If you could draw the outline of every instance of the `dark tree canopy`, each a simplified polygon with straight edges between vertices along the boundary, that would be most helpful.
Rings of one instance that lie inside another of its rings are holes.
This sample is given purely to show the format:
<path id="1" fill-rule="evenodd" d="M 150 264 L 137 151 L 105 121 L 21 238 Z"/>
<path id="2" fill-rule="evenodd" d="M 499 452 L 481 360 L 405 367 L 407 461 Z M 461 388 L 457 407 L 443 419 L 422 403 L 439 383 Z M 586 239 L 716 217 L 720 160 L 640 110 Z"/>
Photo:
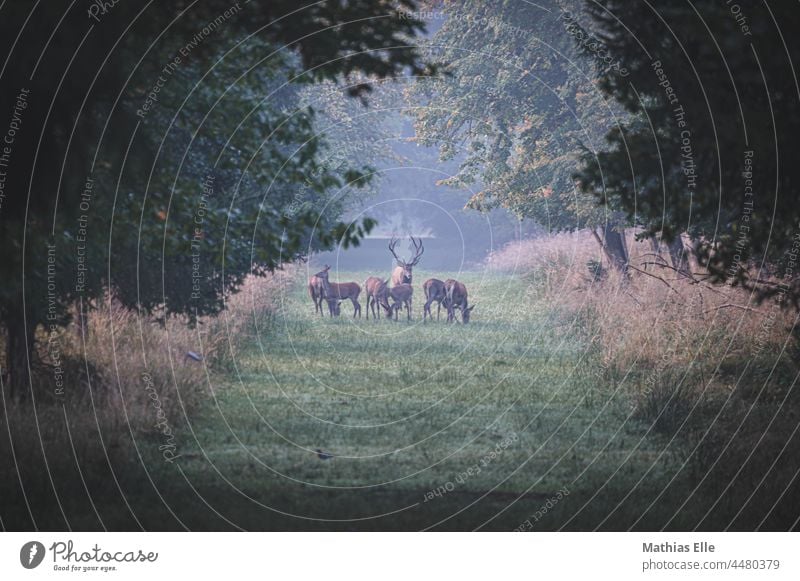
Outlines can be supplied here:
<path id="1" fill-rule="evenodd" d="M 225 293 L 235 290 L 247 273 L 277 267 L 280 262 L 338 242 L 356 243 L 373 223 L 346 224 L 339 221 L 342 209 L 336 191 L 364 185 L 368 166 L 331 167 L 319 161 L 328 144 L 316 134 L 314 108 L 297 106 L 296 87 L 324 81 L 347 83 L 349 95 L 366 99 L 371 80 L 434 72 L 412 46 L 414 37 L 425 29 L 421 21 L 396 13 L 416 11 L 416 1 L 332 0 L 303 7 L 287 0 L 177 2 L 122 2 L 93 13 L 85 5 L 62 1 L 5 3 L 0 10 L 0 41 L 4 49 L 0 113 L 14 134 L 2 161 L 1 242 L 5 251 L 1 267 L 0 315 L 8 335 L 6 363 L 14 387 L 27 390 L 28 359 L 37 325 L 63 324 L 69 304 L 98 297 L 109 285 L 126 304 L 149 310 L 161 305 L 171 312 L 198 314 L 218 311 Z"/>
<path id="2" fill-rule="evenodd" d="M 796 137 L 800 128 L 800 94 L 795 67 L 800 60 L 800 42 L 797 37 L 800 13 L 795 2 L 733 3 L 710 1 L 656 3 L 601 0 L 586 3 L 594 26 L 611 53 L 620 59 L 630 73 L 626 78 L 605 70 L 600 75 L 600 89 L 625 107 L 634 118 L 608 135 L 608 148 L 597 156 L 587 153 L 579 176 L 583 189 L 603 200 L 615 197 L 632 219 L 668 238 L 688 231 L 701 261 L 710 268 L 715 280 L 754 285 L 765 262 L 780 265 L 777 274 L 786 274 L 794 238 L 799 234 L 797 194 L 800 178 Z M 774 285 L 757 288 L 761 297 L 780 292 Z M 795 304 L 800 295 L 796 280 L 788 283 Z"/>

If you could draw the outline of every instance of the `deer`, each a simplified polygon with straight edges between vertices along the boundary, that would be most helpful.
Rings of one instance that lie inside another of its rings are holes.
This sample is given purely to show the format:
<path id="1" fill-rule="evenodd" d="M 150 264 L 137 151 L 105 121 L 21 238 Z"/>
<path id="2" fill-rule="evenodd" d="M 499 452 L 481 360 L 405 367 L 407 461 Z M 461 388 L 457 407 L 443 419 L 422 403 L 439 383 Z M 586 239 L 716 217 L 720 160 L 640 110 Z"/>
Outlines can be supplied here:
<path id="1" fill-rule="evenodd" d="M 341 313 L 341 301 L 336 299 L 326 299 L 328 304 L 329 312 L 331 317 L 339 317 Z"/>
<path id="2" fill-rule="evenodd" d="M 380 318 L 382 303 L 386 302 L 389 290 L 388 284 L 390 279 L 383 280 L 377 277 L 370 277 L 365 280 L 364 285 L 366 296 L 366 318 L 369 319 L 370 309 L 372 309 L 373 318 Z"/>
<path id="3" fill-rule="evenodd" d="M 423 290 L 426 300 L 424 307 L 423 322 L 428 315 L 432 319 L 431 306 L 433 302 L 437 302 L 437 320 L 439 320 L 443 301 L 447 309 L 447 295 L 444 281 L 434 278 L 426 280 L 423 284 Z"/>
<path id="4" fill-rule="evenodd" d="M 384 296 L 380 304 L 386 312 L 390 319 L 394 314 L 394 319 L 398 320 L 398 311 L 404 306 L 406 307 L 408 320 L 411 321 L 411 315 L 413 288 L 410 284 L 399 284 L 388 289 L 388 296 Z M 393 303 L 389 306 L 388 298 L 392 298 Z"/>
<path id="5" fill-rule="evenodd" d="M 448 313 L 448 322 L 455 321 L 455 309 L 458 308 L 461 312 L 463 325 L 469 323 L 471 311 L 473 310 L 475 305 L 468 307 L 468 294 L 466 286 L 462 283 L 454 279 L 449 279 L 445 281 L 446 299 L 446 306 Z"/>
<path id="6" fill-rule="evenodd" d="M 309 277 L 308 287 L 309 293 L 315 306 L 315 315 L 318 311 L 324 317 L 323 309 L 324 293 L 324 282 L 319 273 Z M 331 267 L 326 264 L 322 272 L 328 272 Z"/>
<path id="7" fill-rule="evenodd" d="M 314 275 L 323 278 L 324 298 L 328 301 L 329 312 L 331 317 L 340 315 L 339 303 L 348 299 L 352 302 L 354 309 L 353 318 L 361 315 L 361 307 L 358 298 L 362 288 L 356 282 L 338 283 L 331 283 L 329 280 L 329 269 L 326 269 Z"/>
<path id="8" fill-rule="evenodd" d="M 407 262 L 399 258 L 395 252 L 395 248 L 397 244 L 398 240 L 393 236 L 389 244 L 389 249 L 396 261 L 397 265 L 394 269 L 391 276 L 392 286 L 397 286 L 403 284 L 412 284 L 412 268 L 418 264 L 419 260 L 424 252 L 424 248 L 421 239 L 415 240 L 413 236 L 410 237 L 415 250 L 414 255 L 411 260 Z"/>

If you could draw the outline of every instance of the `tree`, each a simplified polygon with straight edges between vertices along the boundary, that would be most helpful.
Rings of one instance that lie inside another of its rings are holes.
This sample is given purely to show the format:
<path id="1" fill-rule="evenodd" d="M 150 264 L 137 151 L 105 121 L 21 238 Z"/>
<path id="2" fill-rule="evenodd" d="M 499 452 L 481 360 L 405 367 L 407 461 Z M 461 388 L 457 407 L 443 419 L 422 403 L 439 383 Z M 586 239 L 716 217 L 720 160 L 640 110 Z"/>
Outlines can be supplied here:
<path id="1" fill-rule="evenodd" d="M 362 185 L 368 182 L 367 169 L 350 163 L 330 167 L 320 159 L 326 143 L 318 133 L 314 109 L 298 105 L 300 87 L 288 81 L 297 73 L 283 58 L 262 62 L 270 47 L 256 38 L 243 50 L 233 49 L 224 60 L 216 50 L 213 69 L 202 70 L 203 63 L 188 63 L 172 75 L 171 82 L 159 91 L 159 104 L 141 122 L 151 128 L 167 128 L 161 132 L 147 131 L 131 147 L 152 166 L 148 173 L 130 172 L 123 178 L 124 190 L 117 203 L 119 217 L 114 217 L 112 242 L 108 251 L 115 258 L 109 277 L 118 299 L 149 311 L 163 306 L 168 313 L 184 313 L 193 317 L 220 311 L 225 294 L 236 290 L 250 272 L 260 273 L 335 242 L 356 243 L 360 226 L 345 227 L 337 222 L 345 205 L 336 192 L 347 184 Z M 128 217 L 140 215 L 143 219 L 131 222 Z"/>
<path id="2" fill-rule="evenodd" d="M 629 217 L 643 223 L 648 234 L 660 234 L 680 254 L 679 234 L 689 232 L 694 250 L 715 281 L 744 285 L 762 299 L 774 295 L 797 305 L 800 291 L 794 268 L 798 219 L 797 200 L 800 169 L 794 161 L 798 150 L 796 137 L 800 124 L 800 94 L 794 67 L 800 56 L 800 45 L 794 33 L 800 23 L 800 13 L 792 3 L 734 4 L 709 0 L 657 4 L 601 0 L 586 5 L 598 34 L 631 74 L 624 79 L 607 71 L 600 71 L 600 89 L 630 112 L 632 118 L 607 134 L 607 148 L 597 155 L 586 155 L 578 176 L 583 190 L 602 200 L 612 191 Z M 774 263 L 783 283 L 761 285 L 759 279 L 764 263 Z"/>
<path id="3" fill-rule="evenodd" d="M 310 192 L 323 198 L 330 189 L 362 177 L 358 167 L 314 173 L 322 143 L 313 137 L 313 110 L 278 113 L 271 102 L 254 113 L 247 125 L 231 132 L 246 108 L 264 97 L 259 82 L 283 80 L 296 85 L 353 80 L 348 94 L 366 100 L 371 80 L 433 73 L 409 42 L 425 28 L 418 19 L 397 17 L 393 10 L 416 11 L 416 1 L 336 0 L 313 4 L 301 10 L 289 0 L 240 4 L 211 0 L 198 3 L 179 0 L 146 7 L 122 2 L 95 14 L 64 0 L 30 5 L 13 1 L 0 7 L 0 36 L 8 59 L 2 71 L 1 113 L 12 134 L 0 162 L 2 193 L 0 240 L 6 252 L 1 268 L 0 317 L 7 332 L 4 383 L 16 397 L 28 391 L 36 327 L 64 324 L 70 304 L 96 297 L 110 284 L 128 304 L 151 308 L 160 300 L 175 312 L 213 312 L 253 266 L 269 269 L 308 250 L 313 225 L 322 228 L 314 244 L 324 247 L 343 238 L 354 243 L 371 225 L 337 223 L 336 209 L 321 219 L 308 207 L 292 214 L 281 211 L 299 183 L 315 175 Z M 207 208 L 202 237 L 207 248 L 229 224 L 226 251 L 203 252 L 201 298 L 193 299 L 191 245 L 196 231 L 190 228 L 209 175 L 218 194 Z M 232 67 L 211 68 L 228 47 L 234 56 L 256 66 L 251 77 L 235 84 Z M 187 91 L 199 80 L 195 100 L 185 103 L 171 126 L 164 115 L 181 91 Z M 229 99 L 207 118 L 205 109 L 226 91 L 226 81 L 234 85 Z M 154 285 L 143 264 L 152 272 L 171 273 Z M 263 137 L 272 132 L 273 138 L 261 149 Z M 252 157 L 256 168 L 243 165 Z M 212 70 L 207 78 L 193 77 Z M 271 197 L 263 195 L 272 183 Z M 219 153 L 219 164 L 209 162 Z"/>
<path id="4" fill-rule="evenodd" d="M 578 2 L 527 2 L 472 0 L 462 5 L 444 3 L 447 19 L 430 42 L 430 52 L 448 63 L 447 75 L 421 81 L 415 96 L 426 103 L 417 116 L 416 129 L 422 144 L 439 145 L 443 160 L 463 156 L 458 174 L 443 184 L 462 187 L 479 183 L 480 189 L 467 206 L 483 211 L 502 206 L 519 216 L 534 219 L 551 231 L 592 228 L 611 264 L 624 269 L 628 259 L 624 241 L 625 216 L 619 212 L 612 198 L 600 208 L 593 198 L 576 190 L 572 174 L 583 147 L 595 149 L 622 110 L 603 101 L 593 82 L 598 68 L 619 68 L 596 58 L 597 51 L 582 56 L 577 37 L 589 36 L 578 24 Z"/>

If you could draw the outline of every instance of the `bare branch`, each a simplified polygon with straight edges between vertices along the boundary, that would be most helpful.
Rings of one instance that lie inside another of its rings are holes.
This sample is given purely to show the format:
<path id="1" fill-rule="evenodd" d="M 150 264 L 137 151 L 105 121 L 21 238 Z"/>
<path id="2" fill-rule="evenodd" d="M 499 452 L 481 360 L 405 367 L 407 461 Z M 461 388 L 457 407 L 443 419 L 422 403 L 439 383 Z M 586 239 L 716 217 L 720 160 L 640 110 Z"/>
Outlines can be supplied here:
<path id="1" fill-rule="evenodd" d="M 759 312 L 759 310 L 751 307 L 731 303 L 727 303 L 702 312 L 705 313 L 703 314 L 716 311 L 727 308 L 736 308 L 748 311 Z"/>
<path id="2" fill-rule="evenodd" d="M 698 282 L 694 277 L 692 273 L 678 269 L 668 264 L 664 263 L 654 262 L 651 261 L 642 263 L 643 266 L 647 266 L 652 265 L 670 269 L 680 274 L 684 277 L 688 277 L 692 282 Z"/>
<path id="3" fill-rule="evenodd" d="M 628 263 L 628 267 L 641 273 L 656 279 L 660 281 L 667 286 L 667 287 L 680 296 L 683 297 L 683 295 L 678 291 L 667 281 L 661 277 L 650 273 L 644 270 L 638 268 Z"/>
<path id="4" fill-rule="evenodd" d="M 667 262 L 665 258 L 657 254 L 653 253 L 644 253 L 640 255 L 637 255 L 641 257 L 646 257 L 651 256 L 661 261 L 662 261 L 665 266 L 667 265 Z M 650 262 L 646 262 L 642 264 L 645 266 L 649 264 L 653 264 Z M 661 265 L 661 263 L 658 264 Z"/>

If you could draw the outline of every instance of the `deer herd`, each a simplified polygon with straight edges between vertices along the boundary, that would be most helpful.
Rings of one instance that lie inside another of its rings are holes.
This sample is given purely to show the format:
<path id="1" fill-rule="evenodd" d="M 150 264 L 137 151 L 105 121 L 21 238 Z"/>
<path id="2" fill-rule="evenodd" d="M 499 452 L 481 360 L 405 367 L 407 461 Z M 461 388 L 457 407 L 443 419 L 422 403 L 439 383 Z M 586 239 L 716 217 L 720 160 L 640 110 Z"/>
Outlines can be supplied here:
<path id="1" fill-rule="evenodd" d="M 417 265 L 424 251 L 422 240 L 415 240 L 412 235 L 411 240 L 414 250 L 413 258 L 408 262 L 398 257 L 395 251 L 398 240 L 393 237 L 389 244 L 389 249 L 397 264 L 389 279 L 371 276 L 363 283 L 366 294 L 366 319 L 372 314 L 373 318 L 380 319 L 382 309 L 388 318 L 398 320 L 399 311 L 405 308 L 408 320 L 411 320 L 413 288 L 412 283 L 413 267 Z M 437 320 L 439 320 L 442 306 L 446 309 L 448 323 L 456 320 L 456 311 L 460 312 L 462 323 L 468 323 L 474 306 L 469 306 L 467 288 L 463 283 L 453 279 L 441 280 L 432 277 L 423 283 L 423 292 L 426 300 L 423 311 L 423 322 L 429 317 L 433 319 L 431 308 L 433 303 L 437 303 Z M 361 306 L 358 300 L 362 287 L 356 282 L 335 283 L 329 281 L 330 266 L 326 265 L 324 269 L 309 278 L 308 289 L 316 311 L 324 315 L 323 304 L 327 303 L 330 317 L 339 316 L 341 303 L 349 299 L 354 309 L 353 317 L 361 317 Z"/>

